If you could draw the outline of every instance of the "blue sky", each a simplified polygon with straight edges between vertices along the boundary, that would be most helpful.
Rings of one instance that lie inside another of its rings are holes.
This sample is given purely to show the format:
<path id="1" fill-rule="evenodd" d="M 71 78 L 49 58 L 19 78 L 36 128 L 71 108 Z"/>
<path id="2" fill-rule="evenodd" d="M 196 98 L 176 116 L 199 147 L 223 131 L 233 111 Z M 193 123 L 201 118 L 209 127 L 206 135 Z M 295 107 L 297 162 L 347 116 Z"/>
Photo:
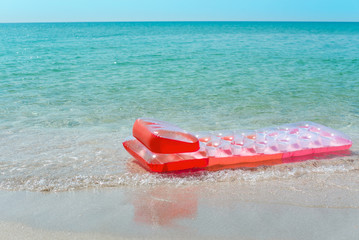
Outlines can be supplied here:
<path id="1" fill-rule="evenodd" d="M 94 21 L 359 21 L 359 0 L 0 0 L 0 22 L 59 22 Z"/>

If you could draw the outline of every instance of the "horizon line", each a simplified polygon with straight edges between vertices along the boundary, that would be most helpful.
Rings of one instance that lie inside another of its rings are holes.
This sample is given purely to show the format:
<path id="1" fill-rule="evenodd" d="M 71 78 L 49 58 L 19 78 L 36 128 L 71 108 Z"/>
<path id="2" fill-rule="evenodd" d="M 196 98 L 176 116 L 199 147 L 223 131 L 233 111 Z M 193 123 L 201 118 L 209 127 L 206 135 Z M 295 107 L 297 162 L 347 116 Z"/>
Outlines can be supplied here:
<path id="1" fill-rule="evenodd" d="M 269 22 L 298 23 L 359 23 L 359 19 L 358 21 L 338 21 L 316 20 L 132 20 L 128 21 L 124 20 L 122 21 L 33 21 L 25 22 L 27 21 L 21 22 L 0 22 L 0 24 L 25 24 L 46 23 L 159 23 L 164 22 L 162 23 L 189 22 L 187 23 L 196 22 L 204 22 L 202 23 L 209 22 Z"/>

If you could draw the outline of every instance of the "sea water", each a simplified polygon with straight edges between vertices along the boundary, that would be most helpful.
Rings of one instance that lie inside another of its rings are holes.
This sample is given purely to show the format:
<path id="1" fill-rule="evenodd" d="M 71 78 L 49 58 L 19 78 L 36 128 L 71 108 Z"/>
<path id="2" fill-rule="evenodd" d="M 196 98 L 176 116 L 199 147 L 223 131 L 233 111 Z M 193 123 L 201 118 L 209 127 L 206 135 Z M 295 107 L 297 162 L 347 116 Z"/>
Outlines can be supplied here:
<path id="1" fill-rule="evenodd" d="M 239 182 L 244 183 L 276 179 L 294 179 L 305 174 L 354 172 L 359 170 L 358 146 L 359 142 L 359 23 L 231 22 L 129 22 L 125 23 L 58 23 L 0 24 L 0 189 L 46 191 L 61 191 L 88 188 L 171 184 L 175 185 L 226 182 Z M 201 172 L 184 176 L 152 174 L 133 164 L 131 157 L 123 148 L 121 143 L 131 132 L 135 118 L 148 117 L 171 122 L 189 131 L 205 131 L 225 129 L 253 129 L 301 121 L 314 121 L 342 131 L 353 139 L 352 152 L 347 156 L 332 157 L 326 161 L 309 162 L 251 169 L 224 170 L 213 172 Z"/>

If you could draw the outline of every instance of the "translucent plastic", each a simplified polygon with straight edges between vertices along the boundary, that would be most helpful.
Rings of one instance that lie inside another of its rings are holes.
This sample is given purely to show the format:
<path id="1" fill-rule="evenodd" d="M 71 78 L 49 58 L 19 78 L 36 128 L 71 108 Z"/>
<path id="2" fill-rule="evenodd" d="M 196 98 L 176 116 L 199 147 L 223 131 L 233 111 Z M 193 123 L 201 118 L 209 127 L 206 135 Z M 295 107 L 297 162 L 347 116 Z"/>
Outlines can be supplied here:
<path id="1" fill-rule="evenodd" d="M 352 144 L 351 140 L 347 136 L 340 132 L 316 123 L 310 122 L 298 122 L 300 123 L 288 124 L 273 128 L 265 128 L 254 131 L 252 130 L 218 131 L 214 133 L 209 132 L 207 133 L 202 132 L 195 135 L 204 146 L 209 157 L 209 166 L 218 165 L 225 165 L 249 162 L 266 161 L 272 159 L 286 159 L 294 157 L 327 152 L 344 150 L 350 148 Z"/>
<path id="2" fill-rule="evenodd" d="M 146 169 L 155 172 L 162 172 L 177 171 L 186 169 L 199 168 L 204 168 L 208 166 L 208 160 L 207 154 L 204 148 L 201 148 L 197 151 L 189 153 L 179 153 L 167 154 L 155 153 L 151 151 L 144 145 L 139 141 L 133 137 L 128 137 L 123 143 L 123 145 L 128 152 Z"/>
<path id="3" fill-rule="evenodd" d="M 199 150 L 199 142 L 197 138 L 191 134 L 180 128 L 176 126 L 166 122 L 150 119 L 137 119 L 133 127 L 133 136 L 143 144 L 151 151 L 157 153 L 161 153 L 165 154 L 183 152 L 193 152 Z"/>
<path id="4" fill-rule="evenodd" d="M 148 138 L 146 134 L 133 134 L 137 139 L 133 138 L 129 138 L 123 143 L 126 150 L 144 165 L 148 169 L 152 171 L 161 172 L 207 167 L 236 165 L 240 166 L 245 163 L 250 163 L 253 165 L 259 165 L 257 163 L 272 161 L 273 163 L 284 162 L 289 162 L 291 158 L 305 156 L 349 149 L 353 143 L 347 136 L 340 132 L 316 123 L 310 122 L 303 122 L 256 130 L 228 130 L 212 132 L 202 132 L 192 135 L 181 129 L 164 122 L 156 121 L 156 124 L 142 124 L 140 130 L 145 131 L 141 128 L 150 128 L 148 132 L 154 131 L 154 126 L 160 125 L 159 129 L 165 129 L 164 133 L 156 130 L 157 137 Z M 147 146 L 152 144 L 159 145 L 156 149 L 166 149 L 159 153 Z M 161 143 L 166 148 L 161 148 Z M 198 147 L 195 145 L 199 142 Z M 146 119 L 146 123 L 150 122 Z"/>

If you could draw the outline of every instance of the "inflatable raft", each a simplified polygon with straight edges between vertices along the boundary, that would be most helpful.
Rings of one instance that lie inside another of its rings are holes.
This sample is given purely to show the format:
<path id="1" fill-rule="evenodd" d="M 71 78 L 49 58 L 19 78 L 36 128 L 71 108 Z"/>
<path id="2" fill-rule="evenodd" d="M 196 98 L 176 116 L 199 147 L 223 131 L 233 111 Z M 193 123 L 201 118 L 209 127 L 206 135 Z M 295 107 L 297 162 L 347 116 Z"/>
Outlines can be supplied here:
<path id="1" fill-rule="evenodd" d="M 352 142 L 347 136 L 340 132 L 325 126 L 311 122 L 300 122 L 292 124 L 288 124 L 277 127 L 267 128 L 256 130 L 238 130 L 232 131 L 228 130 L 213 132 L 202 132 L 192 134 L 178 127 L 167 122 L 149 119 L 137 119 L 134 124 L 133 129 L 133 136 L 127 138 L 123 143 L 124 148 L 145 168 L 150 171 L 157 172 L 162 172 L 177 171 L 191 169 L 216 169 L 238 167 L 244 166 L 249 167 L 253 167 L 261 165 L 270 165 L 289 162 L 296 157 L 307 159 L 314 158 L 313 154 L 320 154 L 346 150 L 351 147 Z"/>

